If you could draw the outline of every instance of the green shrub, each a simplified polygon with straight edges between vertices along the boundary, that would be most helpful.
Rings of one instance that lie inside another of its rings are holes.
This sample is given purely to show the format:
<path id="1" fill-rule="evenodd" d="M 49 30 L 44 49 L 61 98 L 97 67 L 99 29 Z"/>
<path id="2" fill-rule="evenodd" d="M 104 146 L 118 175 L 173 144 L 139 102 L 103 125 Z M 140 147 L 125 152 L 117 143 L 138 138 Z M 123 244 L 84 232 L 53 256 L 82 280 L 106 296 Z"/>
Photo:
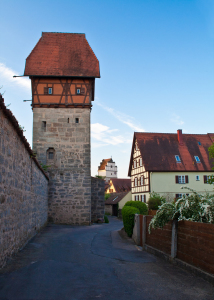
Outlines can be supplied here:
<path id="1" fill-rule="evenodd" d="M 105 193 L 105 200 L 106 200 L 112 195 L 110 194 Z"/>
<path id="2" fill-rule="evenodd" d="M 148 201 L 148 209 L 151 210 L 158 210 L 159 206 L 161 206 L 164 202 L 165 204 L 166 200 L 165 198 L 160 196 L 158 193 L 152 192 L 150 195 L 150 197 Z"/>
<path id="3" fill-rule="evenodd" d="M 107 216 L 105 214 L 104 217 L 104 221 L 105 223 L 109 223 L 109 220 Z"/>
<path id="4" fill-rule="evenodd" d="M 133 232 L 134 222 L 134 220 L 135 214 L 139 214 L 140 212 L 138 208 L 129 206 L 124 206 L 122 210 L 122 215 L 124 227 L 125 231 L 129 237 L 131 237 Z"/>
<path id="5" fill-rule="evenodd" d="M 163 203 L 159 208 L 156 214 L 151 221 L 149 225 L 149 232 L 151 232 L 151 229 L 161 228 L 165 225 L 171 220 L 177 219 L 178 221 L 185 220 L 189 221 L 206 223 L 210 223 L 214 224 L 214 195 L 207 194 L 203 195 L 199 194 L 192 189 L 188 187 L 181 187 L 181 189 L 187 189 L 193 194 L 187 195 L 183 195 L 179 200 L 178 198 L 174 204 L 174 202 L 170 203 Z"/>
<path id="6" fill-rule="evenodd" d="M 130 201 L 126 202 L 125 206 L 129 206 L 134 207 L 139 209 L 140 213 L 140 214 L 145 215 L 149 214 L 148 213 L 148 208 L 146 204 L 140 201 Z"/>

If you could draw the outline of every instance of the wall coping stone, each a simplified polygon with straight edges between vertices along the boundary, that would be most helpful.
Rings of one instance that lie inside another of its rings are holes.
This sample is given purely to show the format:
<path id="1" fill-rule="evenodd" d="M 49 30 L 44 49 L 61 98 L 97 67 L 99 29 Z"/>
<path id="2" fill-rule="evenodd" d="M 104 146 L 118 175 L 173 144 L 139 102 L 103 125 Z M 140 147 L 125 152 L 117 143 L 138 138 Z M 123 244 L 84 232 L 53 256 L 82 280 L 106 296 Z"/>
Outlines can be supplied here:
<path id="1" fill-rule="evenodd" d="M 42 172 L 48 181 L 50 179 L 43 169 L 36 158 L 35 155 L 32 150 L 29 143 L 28 142 L 23 133 L 23 130 L 21 129 L 19 124 L 16 118 L 11 111 L 12 110 L 7 109 L 7 108 L 4 103 L 4 99 L 0 93 L 0 107 L 2 110 L 6 118 L 8 119 L 20 138 L 20 139 L 28 152 L 30 156 L 34 161 L 37 166 Z"/>

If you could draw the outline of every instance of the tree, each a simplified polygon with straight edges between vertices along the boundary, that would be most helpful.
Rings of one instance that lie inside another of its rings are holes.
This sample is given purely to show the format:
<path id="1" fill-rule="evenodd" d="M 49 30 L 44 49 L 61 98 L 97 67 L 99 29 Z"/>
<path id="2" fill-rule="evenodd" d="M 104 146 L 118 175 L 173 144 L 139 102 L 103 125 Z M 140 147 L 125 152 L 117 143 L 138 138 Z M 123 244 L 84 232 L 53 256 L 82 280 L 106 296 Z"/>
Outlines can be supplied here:
<path id="1" fill-rule="evenodd" d="M 208 149 L 209 153 L 209 157 L 210 159 L 214 159 L 214 142 Z M 212 184 L 214 183 L 214 175 L 211 175 L 208 181 L 211 185 Z M 214 167 L 211 168 L 214 170 Z M 213 163 L 214 165 L 214 162 Z"/>

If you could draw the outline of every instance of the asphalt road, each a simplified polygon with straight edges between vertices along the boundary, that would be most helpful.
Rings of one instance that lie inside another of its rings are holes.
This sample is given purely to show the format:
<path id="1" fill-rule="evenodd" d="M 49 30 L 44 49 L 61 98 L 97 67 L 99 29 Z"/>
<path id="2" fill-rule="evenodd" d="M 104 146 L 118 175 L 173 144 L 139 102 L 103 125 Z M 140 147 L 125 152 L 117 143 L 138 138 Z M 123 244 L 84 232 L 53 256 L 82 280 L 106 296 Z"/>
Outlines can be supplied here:
<path id="1" fill-rule="evenodd" d="M 100 224 L 89 226 L 82 226 L 78 227 L 62 225 L 49 225 L 28 243 L 5 268 L 0 271 L 0 300 L 62 300 L 66 299 L 77 300 L 101 299 L 106 300 L 119 300 L 168 299 L 172 300 L 177 299 L 204 299 L 214 299 L 214 287 L 202 279 L 184 270 L 174 266 L 152 255 L 138 250 L 131 239 L 122 239 L 117 231 L 123 227 L 122 222 L 112 217 L 109 224 Z"/>

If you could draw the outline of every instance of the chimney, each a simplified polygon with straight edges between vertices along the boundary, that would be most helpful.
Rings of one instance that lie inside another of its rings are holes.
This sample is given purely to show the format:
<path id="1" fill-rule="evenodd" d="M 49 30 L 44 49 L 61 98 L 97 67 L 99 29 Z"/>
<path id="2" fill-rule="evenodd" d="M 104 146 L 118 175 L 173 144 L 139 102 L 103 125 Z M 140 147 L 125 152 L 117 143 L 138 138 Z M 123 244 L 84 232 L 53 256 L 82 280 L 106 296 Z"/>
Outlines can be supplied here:
<path id="1" fill-rule="evenodd" d="M 182 129 L 178 129 L 177 132 L 178 139 L 179 145 L 183 145 L 183 140 Z"/>

